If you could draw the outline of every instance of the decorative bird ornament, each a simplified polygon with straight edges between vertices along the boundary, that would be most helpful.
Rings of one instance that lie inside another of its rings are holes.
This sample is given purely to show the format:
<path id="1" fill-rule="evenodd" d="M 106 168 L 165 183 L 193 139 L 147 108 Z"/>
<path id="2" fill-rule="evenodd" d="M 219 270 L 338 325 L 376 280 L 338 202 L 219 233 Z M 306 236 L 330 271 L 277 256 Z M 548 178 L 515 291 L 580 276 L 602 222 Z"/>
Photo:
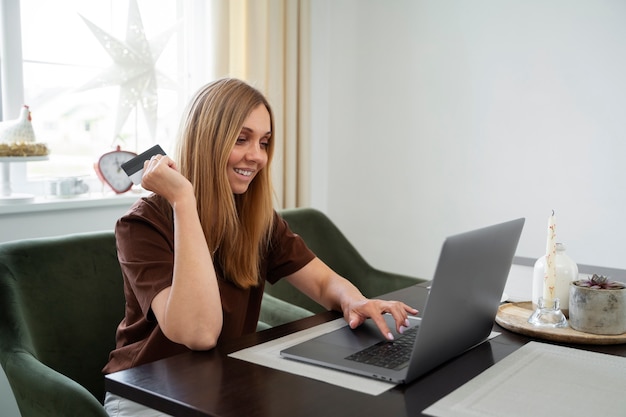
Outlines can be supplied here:
<path id="1" fill-rule="evenodd" d="M 22 108 L 18 119 L 11 120 L 0 122 L 0 143 L 12 143 L 27 142 L 32 143 L 37 142 L 31 121 L 31 114 L 28 106 L 24 105 Z"/>
<path id="2" fill-rule="evenodd" d="M 36 142 L 36 136 L 31 121 L 31 115 L 29 106 L 25 105 L 22 108 L 18 119 L 4 121 L 0 122 L 0 157 L 21 157 L 44 156 L 49 155 L 49 150 L 46 144 Z"/>

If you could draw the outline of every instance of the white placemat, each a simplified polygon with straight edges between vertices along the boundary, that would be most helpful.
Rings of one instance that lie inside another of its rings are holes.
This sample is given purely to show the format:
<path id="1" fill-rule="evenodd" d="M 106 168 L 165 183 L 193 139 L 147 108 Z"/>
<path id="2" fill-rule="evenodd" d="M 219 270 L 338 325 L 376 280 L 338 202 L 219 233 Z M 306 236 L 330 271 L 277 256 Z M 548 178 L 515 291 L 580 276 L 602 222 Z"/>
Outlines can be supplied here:
<path id="1" fill-rule="evenodd" d="M 298 362 L 293 360 L 285 359 L 280 356 L 280 351 L 286 348 L 334 330 L 346 325 L 345 321 L 341 318 L 264 343 L 229 354 L 229 356 L 235 358 L 279 370 L 325 382 L 371 395 L 378 395 L 394 387 L 394 384 L 313 365 Z"/>
<path id="2" fill-rule="evenodd" d="M 425 414 L 438 417 L 528 417 L 583 416 L 626 417 L 626 358 L 537 342 L 530 342 L 505 358 L 425 410 Z"/>

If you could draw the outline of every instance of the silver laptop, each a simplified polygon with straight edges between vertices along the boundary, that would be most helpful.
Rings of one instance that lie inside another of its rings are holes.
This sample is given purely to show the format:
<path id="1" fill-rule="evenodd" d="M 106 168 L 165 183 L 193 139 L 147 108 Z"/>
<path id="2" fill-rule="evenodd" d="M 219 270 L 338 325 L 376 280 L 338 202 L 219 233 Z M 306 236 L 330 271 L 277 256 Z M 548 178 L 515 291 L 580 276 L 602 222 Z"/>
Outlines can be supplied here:
<path id="1" fill-rule="evenodd" d="M 443 244 L 433 280 L 424 306 L 413 305 L 420 310 L 421 317 L 411 318 L 411 328 L 402 335 L 395 333 L 395 323 L 390 315 L 385 315 L 389 328 L 393 330 L 395 340 L 391 342 L 385 340 L 372 320 L 368 320 L 361 326 L 353 330 L 346 326 L 280 351 L 283 357 L 397 383 L 407 383 L 486 340 L 490 334 L 525 220 L 521 218 L 515 220 L 448 237 Z"/>

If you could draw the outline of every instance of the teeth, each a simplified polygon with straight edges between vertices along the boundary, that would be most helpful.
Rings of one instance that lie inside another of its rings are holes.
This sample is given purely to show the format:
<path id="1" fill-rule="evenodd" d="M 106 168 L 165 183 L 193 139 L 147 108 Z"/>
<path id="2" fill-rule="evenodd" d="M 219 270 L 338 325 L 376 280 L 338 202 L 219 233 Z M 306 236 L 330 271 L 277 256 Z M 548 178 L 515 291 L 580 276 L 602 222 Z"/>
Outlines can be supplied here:
<path id="1" fill-rule="evenodd" d="M 250 176 L 252 175 L 252 171 L 248 170 L 236 169 L 234 169 L 236 173 L 246 176 Z"/>

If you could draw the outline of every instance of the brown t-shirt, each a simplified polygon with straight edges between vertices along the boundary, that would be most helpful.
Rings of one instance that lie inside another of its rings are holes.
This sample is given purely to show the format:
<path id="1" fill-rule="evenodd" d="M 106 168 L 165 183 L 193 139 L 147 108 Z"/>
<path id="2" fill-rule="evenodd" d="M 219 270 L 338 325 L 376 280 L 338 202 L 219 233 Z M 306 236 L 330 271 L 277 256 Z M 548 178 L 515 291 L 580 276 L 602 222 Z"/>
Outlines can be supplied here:
<path id="1" fill-rule="evenodd" d="M 103 370 L 105 374 L 150 362 L 187 351 L 188 347 L 169 341 L 162 332 L 151 310 L 151 302 L 159 292 L 172 284 L 174 251 L 173 213 L 170 204 L 160 196 L 152 195 L 141 199 L 117 222 L 115 231 L 119 259 L 123 276 L 126 302 L 125 315 L 116 332 L 116 349 L 111 352 L 108 363 Z M 219 265 L 215 264 L 223 311 L 223 328 L 218 342 L 254 332 L 258 321 L 265 282 L 275 283 L 278 279 L 300 270 L 315 257 L 301 238 L 290 230 L 286 222 L 274 213 L 274 227 L 270 245 L 263 257 L 260 270 L 260 285 L 244 290 L 223 279 L 223 274 Z"/>

